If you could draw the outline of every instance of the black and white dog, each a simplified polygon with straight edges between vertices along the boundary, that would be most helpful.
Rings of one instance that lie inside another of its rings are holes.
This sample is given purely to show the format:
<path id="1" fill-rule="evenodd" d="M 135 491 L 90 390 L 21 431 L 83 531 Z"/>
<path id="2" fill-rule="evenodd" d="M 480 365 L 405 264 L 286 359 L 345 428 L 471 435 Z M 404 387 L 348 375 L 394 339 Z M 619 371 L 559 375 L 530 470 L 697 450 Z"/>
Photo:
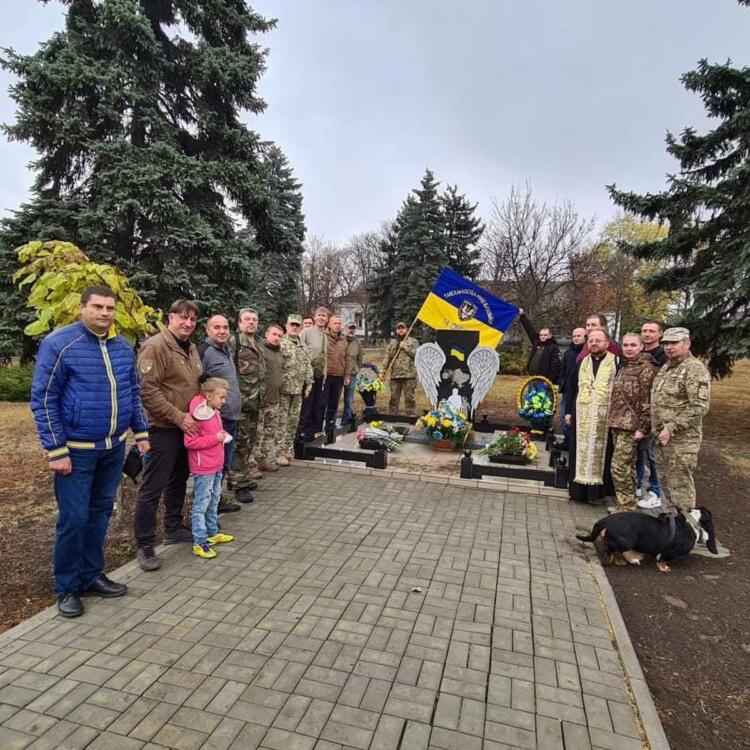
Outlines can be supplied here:
<path id="1" fill-rule="evenodd" d="M 664 515 L 656 517 L 636 512 L 621 512 L 612 514 L 597 521 L 588 535 L 577 534 L 576 538 L 584 542 L 601 541 L 605 552 L 605 562 L 623 564 L 622 559 L 631 564 L 639 564 L 646 554 L 653 556 L 660 571 L 665 572 L 670 569 L 666 562 L 688 554 L 697 543 L 705 543 L 708 550 L 714 554 L 718 554 L 711 512 L 705 506 L 688 511 L 697 525 L 692 524 L 681 512 L 671 518 Z"/>

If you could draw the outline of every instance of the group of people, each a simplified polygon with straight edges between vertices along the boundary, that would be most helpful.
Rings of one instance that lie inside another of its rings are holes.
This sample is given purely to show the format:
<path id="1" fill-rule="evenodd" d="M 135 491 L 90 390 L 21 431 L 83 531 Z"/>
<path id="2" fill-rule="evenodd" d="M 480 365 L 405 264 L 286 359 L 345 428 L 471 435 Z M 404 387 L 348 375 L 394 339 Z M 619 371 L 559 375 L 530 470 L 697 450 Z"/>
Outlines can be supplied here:
<path id="1" fill-rule="evenodd" d="M 104 542 L 124 464 L 127 436 L 132 433 L 144 466 L 135 506 L 134 529 L 139 566 L 145 571 L 157 570 L 162 564 L 155 550 L 158 505 L 164 499 L 164 544 L 192 543 L 194 555 L 207 559 L 216 557 L 215 545 L 233 542 L 233 536 L 220 532 L 218 513 L 237 511 L 255 499 L 253 493 L 263 475 L 289 465 L 295 440 L 312 441 L 324 427 L 334 427 L 340 396 L 344 392 L 345 418 L 353 416 L 353 380 L 362 363 L 362 347 L 351 324 L 344 335 L 341 317 L 320 306 L 312 316 L 288 315 L 285 328 L 273 322 L 260 335 L 258 312 L 250 307 L 240 310 L 235 333 L 224 315 L 213 315 L 207 320 L 205 341 L 197 347 L 192 340 L 200 313 L 196 303 L 182 298 L 169 307 L 166 327 L 142 343 L 136 357 L 131 343 L 114 332 L 116 297 L 109 288 L 88 286 L 81 296 L 79 321 L 50 333 L 41 343 L 32 381 L 31 406 L 42 446 L 47 451 L 59 511 L 53 558 L 58 609 L 63 616 L 74 617 L 83 613 L 82 596 L 118 597 L 127 593 L 127 587 L 104 576 Z M 188 478 L 194 476 L 191 528 L 183 527 L 183 511 Z"/>
<path id="2" fill-rule="evenodd" d="M 569 492 L 572 500 L 607 506 L 608 511 L 644 509 L 670 514 L 695 508 L 694 472 L 702 439 L 702 422 L 710 404 L 710 376 L 705 366 L 691 354 L 690 332 L 681 326 L 665 330 L 659 320 L 644 321 L 639 332 L 626 332 L 619 345 L 609 337 L 606 318 L 598 314 L 587 317 L 585 327 L 572 330 L 571 342 L 562 359 L 549 329 L 536 332 L 522 310 L 521 321 L 532 340 L 532 351 L 528 364 L 528 374 L 545 376 L 558 385 L 562 398 L 563 442 L 560 447 L 569 450 L 570 481 Z M 650 473 L 647 494 L 642 491 L 647 465 Z"/>

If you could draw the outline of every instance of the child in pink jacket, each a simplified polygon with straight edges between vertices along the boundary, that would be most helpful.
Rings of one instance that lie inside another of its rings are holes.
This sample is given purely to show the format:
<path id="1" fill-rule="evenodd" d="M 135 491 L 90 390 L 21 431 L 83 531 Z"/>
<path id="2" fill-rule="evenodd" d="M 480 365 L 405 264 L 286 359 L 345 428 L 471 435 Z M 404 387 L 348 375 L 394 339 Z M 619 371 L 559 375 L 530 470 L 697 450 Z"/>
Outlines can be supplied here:
<path id="1" fill-rule="evenodd" d="M 189 412 L 198 426 L 199 432 L 192 436 L 185 433 L 184 442 L 188 452 L 189 467 L 194 480 L 194 493 L 191 519 L 193 539 L 193 553 L 199 557 L 209 559 L 217 556 L 211 545 L 233 541 L 233 536 L 219 532 L 217 509 L 220 500 L 224 458 L 224 447 L 232 438 L 223 428 L 220 410 L 226 399 L 229 384 L 221 378 L 208 378 L 200 386 L 200 395 L 195 396 L 190 403 Z"/>

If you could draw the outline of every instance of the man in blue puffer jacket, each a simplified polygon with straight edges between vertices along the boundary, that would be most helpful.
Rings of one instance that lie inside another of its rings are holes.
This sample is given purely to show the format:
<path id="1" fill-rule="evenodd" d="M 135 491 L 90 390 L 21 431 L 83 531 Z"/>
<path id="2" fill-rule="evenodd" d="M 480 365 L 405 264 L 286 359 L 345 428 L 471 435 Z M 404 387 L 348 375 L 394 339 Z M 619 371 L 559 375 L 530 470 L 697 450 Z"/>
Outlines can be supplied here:
<path id="1" fill-rule="evenodd" d="M 52 332 L 42 341 L 33 375 L 31 405 L 42 446 L 47 452 L 50 469 L 55 473 L 54 484 L 59 513 L 54 550 L 55 589 L 60 615 L 74 617 L 84 613 L 80 596 L 118 597 L 127 593 L 127 586 L 112 581 L 104 575 L 104 541 L 123 467 L 127 432 L 132 429 L 141 454 L 149 451 L 148 428 L 142 406 L 133 350 L 126 339 L 111 332 L 115 313 L 115 296 L 108 287 L 94 286 L 85 289 L 81 296 L 80 321 Z"/>

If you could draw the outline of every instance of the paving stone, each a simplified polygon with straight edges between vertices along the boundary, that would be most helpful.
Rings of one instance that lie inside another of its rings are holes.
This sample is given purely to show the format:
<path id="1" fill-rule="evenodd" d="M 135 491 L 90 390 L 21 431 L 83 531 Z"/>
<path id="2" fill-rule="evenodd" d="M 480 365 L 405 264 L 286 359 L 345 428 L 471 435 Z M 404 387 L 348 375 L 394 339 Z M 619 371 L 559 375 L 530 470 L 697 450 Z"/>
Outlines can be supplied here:
<path id="1" fill-rule="evenodd" d="M 305 465 L 264 480 L 263 503 L 225 521 L 239 540 L 211 566 L 200 565 L 186 550 L 175 550 L 160 574 L 132 574 L 127 607 L 96 601 L 80 623 L 50 619 L 0 649 L 0 723 L 13 742 L 39 750 L 85 747 L 137 750 L 205 748 L 209 750 L 345 750 L 350 748 L 459 750 L 564 747 L 570 750 L 627 749 L 639 742 L 638 727 L 624 689 L 619 656 L 608 632 L 588 563 L 571 554 L 567 541 L 576 521 L 596 516 L 588 509 L 570 508 L 564 499 L 535 495 L 536 485 L 523 495 L 506 493 L 507 482 L 484 485 L 440 477 L 441 484 L 393 478 L 392 473 L 361 474 L 312 469 Z"/>
<path id="2" fill-rule="evenodd" d="M 143 741 L 107 732 L 103 732 L 89 745 L 87 750 L 143 750 L 145 744 Z"/>
<path id="3" fill-rule="evenodd" d="M 20 732 L 10 728 L 0 727 L 0 746 L 5 750 L 23 750 L 29 746 L 36 739 L 33 735 Z"/>

